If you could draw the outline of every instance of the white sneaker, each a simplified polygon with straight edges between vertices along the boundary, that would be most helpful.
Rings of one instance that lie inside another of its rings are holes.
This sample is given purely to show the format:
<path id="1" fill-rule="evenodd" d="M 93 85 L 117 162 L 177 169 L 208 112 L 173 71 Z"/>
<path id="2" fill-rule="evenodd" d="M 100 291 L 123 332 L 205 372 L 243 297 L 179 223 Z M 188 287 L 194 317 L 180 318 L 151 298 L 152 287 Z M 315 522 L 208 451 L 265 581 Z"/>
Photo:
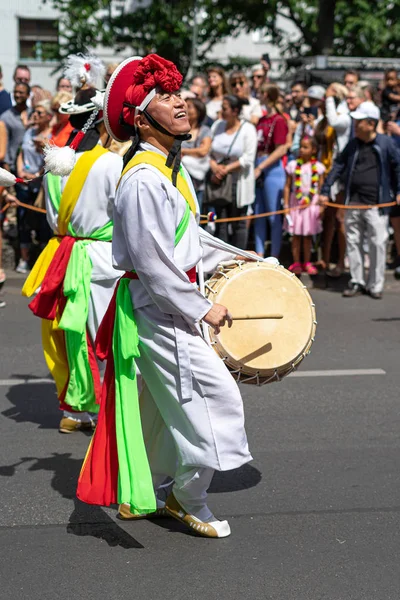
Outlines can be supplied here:
<path id="1" fill-rule="evenodd" d="M 227 521 L 211 521 L 203 522 L 193 515 L 188 514 L 178 502 L 172 492 L 166 501 L 165 508 L 168 514 L 176 519 L 190 528 L 192 532 L 202 537 L 215 538 L 223 538 L 228 537 L 231 533 L 230 527 Z"/>
<path id="2" fill-rule="evenodd" d="M 16 272 L 22 274 L 28 274 L 30 270 L 27 261 L 20 259 L 18 264 L 16 268 Z"/>
<path id="3" fill-rule="evenodd" d="M 6 306 L 6 302 L 5 301 L 0 299 L 0 308 L 4 308 Z"/>

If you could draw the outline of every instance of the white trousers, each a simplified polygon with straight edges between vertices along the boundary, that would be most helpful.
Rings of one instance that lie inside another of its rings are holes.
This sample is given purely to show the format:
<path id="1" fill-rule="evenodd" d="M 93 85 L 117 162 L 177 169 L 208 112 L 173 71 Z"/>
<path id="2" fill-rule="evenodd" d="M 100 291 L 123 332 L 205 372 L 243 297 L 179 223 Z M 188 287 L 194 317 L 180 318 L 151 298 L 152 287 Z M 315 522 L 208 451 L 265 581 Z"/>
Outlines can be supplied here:
<path id="1" fill-rule="evenodd" d="M 367 288 L 367 290 L 376 293 L 383 292 L 384 284 L 386 261 L 386 251 L 388 236 L 388 216 L 379 214 L 379 209 L 374 208 L 367 210 L 347 210 L 345 216 L 346 241 L 352 284 L 357 284 Z M 365 281 L 364 258 L 364 251 L 363 247 L 364 235 L 368 241 L 370 262 L 368 281 Z"/>
<path id="2" fill-rule="evenodd" d="M 157 499 L 157 503 L 158 507 L 162 507 L 171 491 L 172 491 L 179 504 L 184 508 L 186 512 L 197 517 L 202 521 L 211 521 L 216 519 L 207 506 L 207 491 L 210 485 L 215 471 L 210 468 L 182 467 L 178 467 L 173 481 L 170 477 L 166 480 L 165 475 L 153 476 L 153 482 Z"/>
<path id="3" fill-rule="evenodd" d="M 140 408 L 143 434 L 156 493 L 168 477 L 174 480 L 173 492 L 177 500 L 187 512 L 203 521 L 212 520 L 212 514 L 206 506 L 207 492 L 215 470 L 228 470 L 237 468 L 251 460 L 244 425 L 243 405 L 238 387 L 223 363 L 197 332 L 192 331 L 182 318 L 161 313 L 156 306 L 152 305 L 135 310 L 135 314 L 140 342 L 140 356 L 136 361 L 143 379 L 143 386 L 140 396 Z M 182 373 L 188 378 L 192 389 L 190 398 L 184 397 L 182 390 Z"/>

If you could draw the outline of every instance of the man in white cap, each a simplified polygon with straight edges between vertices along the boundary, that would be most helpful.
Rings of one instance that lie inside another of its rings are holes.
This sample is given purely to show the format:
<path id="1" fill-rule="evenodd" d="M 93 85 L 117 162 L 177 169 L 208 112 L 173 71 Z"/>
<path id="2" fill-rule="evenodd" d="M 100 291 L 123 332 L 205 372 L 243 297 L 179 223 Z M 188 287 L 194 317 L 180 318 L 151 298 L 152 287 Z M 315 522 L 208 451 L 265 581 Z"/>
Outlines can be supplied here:
<path id="1" fill-rule="evenodd" d="M 232 320 L 226 307 L 208 301 L 195 286 L 197 265 L 205 260 L 205 271 L 214 270 L 219 261 L 235 257 L 232 253 L 212 251 L 204 245 L 204 235 L 199 233 L 197 203 L 189 175 L 179 164 L 180 145 L 190 131 L 186 105 L 178 94 L 183 78 L 173 63 L 153 54 L 141 59 L 137 57 L 125 60 L 113 74 L 107 87 L 105 102 L 105 122 L 111 135 L 120 141 L 133 137 L 133 144 L 117 191 L 114 214 L 113 253 L 115 266 L 125 272 L 97 336 L 98 356 L 108 359 L 98 424 L 79 479 L 77 496 L 87 503 L 105 505 L 119 503 L 119 517 L 130 519 L 159 516 L 166 512 L 186 525 L 196 534 L 211 538 L 227 537 L 230 533 L 229 523 L 216 519 L 207 506 L 207 491 L 214 472 L 237 468 L 251 460 L 244 425 L 243 405 L 238 387 L 223 363 L 200 335 L 199 324 L 202 319 L 217 330 Z M 139 401 L 135 375 L 135 361 L 139 368 L 145 385 Z M 168 480 L 174 482 L 167 500 L 163 501 L 163 487 Z"/>
<path id="2" fill-rule="evenodd" d="M 354 209 L 346 210 L 345 221 L 347 250 L 351 276 L 350 287 L 343 292 L 343 297 L 353 297 L 367 293 L 374 299 L 381 299 L 383 294 L 386 259 L 386 247 L 388 236 L 388 216 L 390 209 L 379 205 L 392 202 L 393 196 L 400 205 L 400 156 L 393 140 L 388 136 L 379 134 L 376 130 L 380 117 L 379 108 L 371 102 L 364 102 L 350 115 L 355 122 L 355 138 L 351 140 L 337 159 L 322 188 L 320 200 L 327 203 L 331 186 L 341 175 L 346 174 L 345 195 L 345 203 Z M 368 241 L 370 255 L 369 280 L 365 282 L 363 241 L 365 234 Z"/>

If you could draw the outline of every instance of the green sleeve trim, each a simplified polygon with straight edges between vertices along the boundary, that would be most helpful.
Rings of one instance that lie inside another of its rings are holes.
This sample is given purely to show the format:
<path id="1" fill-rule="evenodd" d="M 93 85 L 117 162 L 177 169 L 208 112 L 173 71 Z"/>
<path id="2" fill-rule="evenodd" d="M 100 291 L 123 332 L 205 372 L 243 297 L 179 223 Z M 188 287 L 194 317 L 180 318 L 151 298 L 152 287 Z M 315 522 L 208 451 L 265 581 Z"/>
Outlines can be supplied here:
<path id="1" fill-rule="evenodd" d="M 191 211 L 188 203 L 186 203 L 185 213 L 184 214 L 176 230 L 175 237 L 175 247 L 178 245 L 181 240 L 183 236 L 187 230 L 189 224 L 190 216 Z"/>
<path id="2" fill-rule="evenodd" d="M 49 199 L 57 213 L 59 212 L 60 203 L 61 199 L 61 177 L 53 174 L 49 172 L 47 175 L 47 183 L 48 193 Z"/>

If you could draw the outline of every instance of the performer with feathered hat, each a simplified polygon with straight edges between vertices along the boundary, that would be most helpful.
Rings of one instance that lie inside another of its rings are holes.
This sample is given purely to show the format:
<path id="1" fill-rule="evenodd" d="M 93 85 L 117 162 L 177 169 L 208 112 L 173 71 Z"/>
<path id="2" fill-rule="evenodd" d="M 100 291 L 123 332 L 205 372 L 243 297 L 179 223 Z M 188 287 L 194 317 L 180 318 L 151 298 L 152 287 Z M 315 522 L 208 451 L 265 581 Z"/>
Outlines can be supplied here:
<path id="1" fill-rule="evenodd" d="M 46 174 L 44 184 L 48 222 L 55 234 L 38 259 L 23 288 L 23 294 L 29 296 L 39 290 L 29 306 L 35 315 L 42 318 L 42 339 L 46 362 L 56 384 L 60 407 L 64 411 L 59 429 L 63 434 L 93 427 L 93 415 L 97 414 L 101 392 L 100 373 L 94 350 L 96 332 L 111 299 L 119 273 L 112 267 L 111 248 L 112 226 L 111 215 L 116 186 L 122 169 L 122 158 L 109 152 L 107 148 L 111 139 L 104 125 L 102 107 L 104 96 L 94 86 L 103 68 L 95 57 L 71 56 L 68 61 L 68 76 L 79 89 L 74 99 L 60 107 L 61 112 L 69 114 L 74 131 L 68 145 L 64 148 L 48 147 L 45 151 Z"/>
<path id="2" fill-rule="evenodd" d="M 196 288 L 196 269 L 204 263 L 204 271 L 213 271 L 220 261 L 234 258 L 235 254 L 212 249 L 213 241 L 203 232 L 200 236 L 198 207 L 190 176 L 180 164 L 180 143 L 188 137 L 190 128 L 186 105 L 178 93 L 183 78 L 173 63 L 153 54 L 142 59 L 137 57 L 128 59 L 117 68 L 107 85 L 104 113 L 105 124 L 110 135 L 121 142 L 132 137 L 133 141 L 117 191 L 114 210 L 113 257 L 115 267 L 124 272 L 98 333 L 97 351 L 107 364 L 98 424 L 79 479 L 78 497 L 85 502 L 103 505 L 120 503 L 120 517 L 130 519 L 160 516 L 165 513 L 183 522 L 194 532 L 205 537 L 220 538 L 230 535 L 229 523 L 216 519 L 207 506 L 207 491 L 214 472 L 237 468 L 251 460 L 244 427 L 243 407 L 239 389 L 223 363 L 205 342 L 200 332 L 199 323 L 203 320 L 217 330 L 231 321 L 226 307 L 212 304 Z M 139 401 L 136 381 L 135 362 L 139 368 L 145 384 Z M 172 479 L 173 484 L 166 502 L 162 501 L 162 492 Z"/>

